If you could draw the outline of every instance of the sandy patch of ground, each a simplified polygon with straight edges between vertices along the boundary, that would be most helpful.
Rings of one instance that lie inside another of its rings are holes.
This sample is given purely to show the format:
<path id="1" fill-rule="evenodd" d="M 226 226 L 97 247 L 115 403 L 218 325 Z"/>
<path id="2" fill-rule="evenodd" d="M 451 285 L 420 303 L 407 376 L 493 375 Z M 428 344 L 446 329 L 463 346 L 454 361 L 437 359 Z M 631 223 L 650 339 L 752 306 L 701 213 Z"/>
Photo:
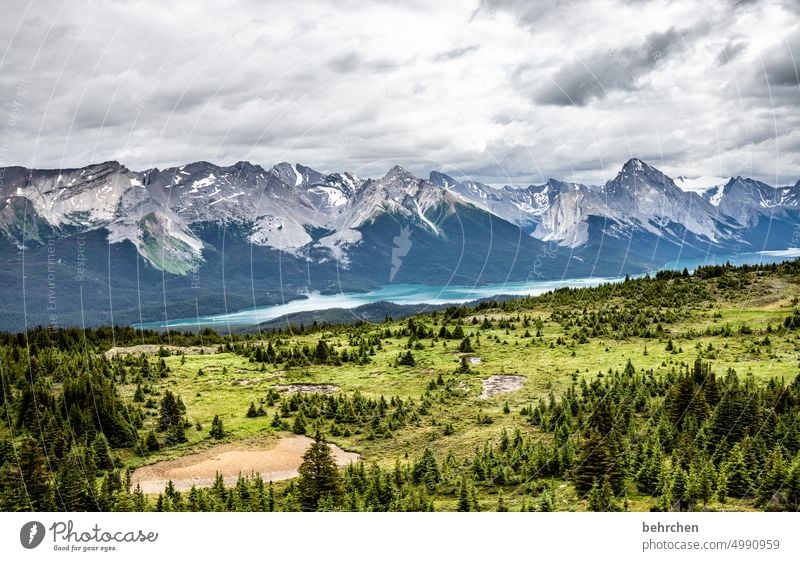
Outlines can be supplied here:
<path id="1" fill-rule="evenodd" d="M 157 353 L 161 347 L 175 354 L 182 352 L 187 355 L 202 354 L 216 354 L 218 349 L 215 345 L 214 347 L 208 346 L 203 347 L 199 346 L 182 347 L 171 345 L 159 345 L 145 344 L 140 345 L 121 347 L 113 347 L 105 352 L 104 354 L 107 359 L 110 359 L 117 355 L 125 356 L 132 354 L 146 354 Z"/>
<path id="2" fill-rule="evenodd" d="M 177 490 L 188 490 L 194 485 L 198 487 L 210 487 L 214 482 L 217 473 L 221 474 L 227 487 L 235 484 L 240 473 L 244 475 L 260 473 L 265 482 L 287 480 L 298 476 L 298 469 L 302 462 L 302 456 L 314 440 L 306 436 L 282 437 L 274 446 L 267 448 L 228 444 L 215 447 L 211 449 L 172 460 L 163 461 L 136 469 L 131 475 L 132 489 L 138 483 L 144 493 L 158 493 L 163 491 L 170 479 Z M 344 466 L 360 459 L 358 454 L 344 451 L 335 445 L 330 444 L 335 459 L 339 466 Z"/>
<path id="3" fill-rule="evenodd" d="M 280 392 L 297 393 L 313 393 L 332 394 L 338 392 L 339 390 L 338 386 L 331 384 L 304 384 L 275 385 L 274 389 Z"/>
<path id="4" fill-rule="evenodd" d="M 525 381 L 525 377 L 516 375 L 493 375 L 483 381 L 483 391 L 479 398 L 486 399 L 498 394 L 512 392 L 521 389 Z"/>

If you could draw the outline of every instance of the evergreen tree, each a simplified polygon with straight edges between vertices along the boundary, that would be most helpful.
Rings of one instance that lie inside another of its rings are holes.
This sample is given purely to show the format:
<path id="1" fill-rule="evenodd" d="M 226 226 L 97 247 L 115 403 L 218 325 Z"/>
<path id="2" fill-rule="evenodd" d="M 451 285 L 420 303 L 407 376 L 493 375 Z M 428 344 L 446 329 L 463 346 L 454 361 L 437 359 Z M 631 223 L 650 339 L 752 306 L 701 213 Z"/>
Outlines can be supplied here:
<path id="1" fill-rule="evenodd" d="M 276 352 L 273 346 L 271 341 L 268 343 L 265 355 L 266 360 L 271 363 L 275 363 L 276 361 Z"/>
<path id="2" fill-rule="evenodd" d="M 704 510 L 713 497 L 714 489 L 715 475 L 713 466 L 711 462 L 705 461 L 702 465 L 698 466 L 697 464 L 692 465 L 688 477 L 688 485 L 687 496 L 690 504 L 700 501 Z"/>
<path id="3" fill-rule="evenodd" d="M 146 438 L 145 445 L 148 451 L 153 452 L 158 451 L 161 447 L 160 443 L 155 433 L 151 429 L 148 433 Z"/>
<path id="4" fill-rule="evenodd" d="M 471 502 L 469 497 L 467 485 L 466 478 L 462 477 L 459 489 L 459 497 L 457 509 L 460 512 L 467 512 L 471 511 Z"/>
<path id="5" fill-rule="evenodd" d="M 161 401 L 158 426 L 158 430 L 165 431 L 175 426 L 183 423 L 182 417 L 185 412 L 185 407 L 180 398 L 175 396 L 170 390 L 166 390 Z"/>
<path id="6" fill-rule="evenodd" d="M 646 450 L 646 455 L 639 471 L 636 477 L 636 483 L 639 490 L 655 497 L 658 493 L 659 478 L 662 468 L 662 454 L 660 445 L 655 441 L 651 441 Z"/>
<path id="7" fill-rule="evenodd" d="M 143 356 L 141 365 L 140 370 L 140 374 L 142 378 L 146 380 L 151 378 L 151 370 L 149 362 L 145 355 Z"/>
<path id="8" fill-rule="evenodd" d="M 744 454 L 738 443 L 732 450 L 728 459 L 723 468 L 725 475 L 726 484 L 725 488 L 727 496 L 738 498 L 742 498 L 749 495 L 753 492 L 753 485 L 748 466 L 745 460 Z"/>
<path id="9" fill-rule="evenodd" d="M 209 434 L 212 438 L 219 440 L 223 439 L 226 435 L 222 421 L 217 414 L 212 421 L 211 428 Z"/>
<path id="10" fill-rule="evenodd" d="M 137 510 L 135 502 L 129 493 L 124 490 L 119 490 L 114 493 L 112 504 L 110 510 L 114 512 L 133 512 Z"/>
<path id="11" fill-rule="evenodd" d="M 539 512 L 552 512 L 556 510 L 556 506 L 555 502 L 554 491 L 551 487 L 548 486 L 543 490 L 536 510 Z"/>
<path id="12" fill-rule="evenodd" d="M 101 480 L 100 491 L 97 498 L 97 503 L 99 511 L 111 511 L 114 505 L 116 493 L 122 490 L 122 482 L 118 470 L 105 472 Z"/>
<path id="13" fill-rule="evenodd" d="M 268 488 L 267 505 L 267 512 L 275 512 L 275 500 L 273 484 L 271 480 L 270 480 Z"/>
<path id="14" fill-rule="evenodd" d="M 316 362 L 322 364 L 326 363 L 329 357 L 330 351 L 327 345 L 324 340 L 320 339 L 316 347 L 314 357 Z"/>
<path id="15" fill-rule="evenodd" d="M 185 425 L 181 422 L 177 424 L 170 427 L 166 432 L 164 439 L 164 444 L 167 446 L 171 446 L 182 443 L 187 441 L 185 434 Z"/>
<path id="16" fill-rule="evenodd" d="M 787 474 L 787 467 L 784 460 L 782 450 L 779 448 L 769 456 L 764 471 L 765 473 L 758 489 L 757 500 L 757 504 L 763 507 L 778 507 L 780 502 L 780 493 L 784 487 Z"/>
<path id="17" fill-rule="evenodd" d="M 258 411 L 255 406 L 255 404 L 252 400 L 246 414 L 246 417 L 250 418 L 254 418 L 259 416 Z"/>
<path id="18" fill-rule="evenodd" d="M 96 510 L 93 498 L 95 475 L 93 469 L 90 474 L 86 465 L 85 458 L 80 449 L 76 447 L 71 450 L 61 464 L 56 477 L 56 488 L 59 501 L 66 512 L 80 512 Z"/>
<path id="19" fill-rule="evenodd" d="M 143 390 L 141 384 L 137 384 L 135 392 L 133 396 L 133 400 L 134 402 L 143 403 L 145 400 L 145 398 Z"/>
<path id="20" fill-rule="evenodd" d="M 438 483 L 441 481 L 441 476 L 440 471 L 433 453 L 430 448 L 426 448 L 420 461 L 414 466 L 413 473 L 413 479 L 415 483 L 424 485 L 428 491 L 433 491 Z"/>
<path id="21" fill-rule="evenodd" d="M 306 424 L 306 418 L 304 414 L 300 411 L 295 417 L 292 427 L 292 430 L 295 434 L 302 435 L 306 434 L 307 429 Z"/>
<path id="22" fill-rule="evenodd" d="M 134 505 L 134 510 L 137 512 L 145 512 L 149 510 L 149 504 L 146 495 L 142 491 L 140 486 L 137 482 L 136 489 L 135 487 L 132 497 Z"/>
<path id="23" fill-rule="evenodd" d="M 673 509 L 679 511 L 687 511 L 690 503 L 690 495 L 689 480 L 687 474 L 682 468 L 679 467 L 673 472 L 670 490 L 670 496 L 673 502 Z"/>
<path id="24" fill-rule="evenodd" d="M 400 356 L 398 363 L 399 365 L 408 366 L 415 366 L 416 362 L 411 351 L 409 350 Z"/>
<path id="25" fill-rule="evenodd" d="M 92 445 L 94 456 L 94 460 L 97 467 L 101 470 L 107 470 L 114 467 L 114 463 L 108 441 L 103 433 L 98 432 L 94 440 Z"/>
<path id="26" fill-rule="evenodd" d="M 709 408 L 704 394 L 699 385 L 695 384 L 695 379 L 687 373 L 674 384 L 665 398 L 665 408 L 674 426 L 679 430 L 683 427 L 686 422 L 692 420 L 698 427 L 708 415 Z"/>
<path id="27" fill-rule="evenodd" d="M 611 485 L 605 478 L 601 484 L 595 483 L 590 490 L 588 497 L 588 510 L 596 512 L 617 512 L 621 510 L 620 505 L 616 502 L 614 492 Z"/>
<path id="28" fill-rule="evenodd" d="M 341 504 L 342 496 L 342 489 L 340 475 L 330 448 L 319 431 L 312 444 L 303 456 L 303 461 L 298 470 L 300 475 L 297 484 L 298 497 L 302 509 L 306 511 L 317 511 L 321 501 L 325 500 L 327 508 L 336 508 Z"/>
<path id="29" fill-rule="evenodd" d="M 0 511 L 51 511 L 56 509 L 54 498 L 50 468 L 47 459 L 38 443 L 30 437 L 24 439 L 17 449 L 17 461 L 6 462 L 0 469 Z"/>
<path id="30" fill-rule="evenodd" d="M 583 439 L 576 459 L 572 478 L 576 488 L 579 492 L 588 493 L 594 486 L 605 482 L 609 484 L 614 492 L 619 492 L 622 487 L 624 477 L 619 450 L 614 444 L 610 435 L 604 438 L 597 430 L 591 429 L 588 438 Z"/>
<path id="31" fill-rule="evenodd" d="M 794 512 L 800 511 L 800 457 L 797 457 L 789 468 L 787 474 L 784 486 L 781 493 L 781 498 L 780 505 L 782 510 Z"/>

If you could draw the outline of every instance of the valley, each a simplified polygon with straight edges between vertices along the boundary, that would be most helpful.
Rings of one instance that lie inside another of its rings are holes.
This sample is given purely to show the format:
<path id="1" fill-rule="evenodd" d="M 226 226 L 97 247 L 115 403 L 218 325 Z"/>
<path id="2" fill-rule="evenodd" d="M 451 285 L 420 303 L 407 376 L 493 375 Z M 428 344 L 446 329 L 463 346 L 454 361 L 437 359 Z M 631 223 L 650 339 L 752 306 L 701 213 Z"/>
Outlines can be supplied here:
<path id="1" fill-rule="evenodd" d="M 471 286 L 443 286 L 391 284 L 370 292 L 327 294 L 312 293 L 287 303 L 213 316 L 202 316 L 174 319 L 164 322 L 152 322 L 133 325 L 139 329 L 160 329 L 213 327 L 224 330 L 240 330 L 245 327 L 258 329 L 317 322 L 328 323 L 347 323 L 370 320 L 363 317 L 371 304 L 391 304 L 397 306 L 387 311 L 384 315 L 403 316 L 441 308 L 448 305 L 473 303 L 481 300 L 500 299 L 523 296 L 537 296 L 556 289 L 589 287 L 611 282 L 621 282 L 623 278 L 590 277 L 547 281 L 511 282 Z M 704 259 L 680 260 L 669 263 L 665 270 L 686 268 L 691 272 L 697 267 L 730 263 L 734 265 L 779 263 L 788 257 L 800 257 L 800 250 L 792 248 L 784 251 L 751 253 L 734 256 L 710 256 Z"/>
<path id="2" fill-rule="evenodd" d="M 683 178 L 676 181 L 638 158 L 631 158 L 606 183 L 593 185 L 549 179 L 540 184 L 492 186 L 432 170 L 425 180 L 396 165 L 380 178 L 362 178 L 348 172 L 322 173 L 301 164 L 278 163 L 269 168 L 244 161 L 225 167 L 201 161 L 170 168 L 133 171 L 116 161 L 75 169 L 39 170 L 16 167 L 0 168 L 0 287 L 0 328 L 17 330 L 38 325 L 65 327 L 73 325 L 142 324 L 228 314 L 279 305 L 315 294 L 328 297 L 379 292 L 409 285 L 468 287 L 639 275 L 684 262 L 717 263 L 747 255 L 784 251 L 800 246 L 800 186 L 772 186 L 740 175 L 702 189 Z"/>
<path id="3" fill-rule="evenodd" d="M 2 341 L 5 422 L 0 426 L 0 498 L 3 508 L 135 510 L 795 510 L 800 504 L 800 438 L 796 422 L 800 409 L 800 269 L 797 263 L 702 267 L 583 288 L 562 288 L 536 296 L 430 311 L 399 320 L 343 325 L 317 325 L 224 336 L 209 329 L 193 332 L 120 329 L 31 331 L 26 336 L 4 335 Z M 251 456 L 318 434 L 352 461 L 341 462 L 335 490 L 308 503 L 304 479 L 275 475 L 298 464 L 273 464 L 269 456 Z M 27 500 L 14 495 L 21 477 L 33 492 Z M 225 454 L 247 459 L 240 473 L 226 462 Z M 160 475 L 144 480 L 138 475 L 149 469 Z"/>

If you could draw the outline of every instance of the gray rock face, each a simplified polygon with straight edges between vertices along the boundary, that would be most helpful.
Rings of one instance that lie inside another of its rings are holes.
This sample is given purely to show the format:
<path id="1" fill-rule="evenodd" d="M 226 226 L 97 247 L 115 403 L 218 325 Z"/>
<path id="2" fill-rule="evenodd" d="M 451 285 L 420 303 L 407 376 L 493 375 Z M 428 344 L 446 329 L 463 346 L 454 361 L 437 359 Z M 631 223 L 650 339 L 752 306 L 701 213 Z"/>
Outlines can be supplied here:
<path id="1" fill-rule="evenodd" d="M 542 185 L 493 187 L 469 180 L 459 181 L 435 170 L 426 181 L 396 165 L 380 179 L 362 179 L 348 172 L 324 174 L 300 164 L 280 163 L 268 169 L 245 161 L 226 167 L 202 161 L 163 170 L 132 171 L 117 162 L 106 162 L 79 169 L 36 170 L 14 167 L 0 169 L 0 234 L 18 246 L 41 242 L 44 230 L 60 235 L 106 229 L 110 243 L 130 242 L 153 267 L 180 276 L 194 270 L 203 262 L 204 244 L 194 232 L 202 224 L 235 224 L 247 231 L 247 241 L 311 260 L 334 258 L 347 268 L 349 252 L 362 242 L 362 231 L 380 216 L 388 214 L 437 236 L 442 234 L 438 223 L 451 214 L 457 205 L 467 205 L 520 228 L 524 235 L 570 248 L 580 248 L 590 241 L 590 224 L 600 219 L 603 235 L 618 237 L 641 233 L 678 241 L 687 234 L 720 246 L 740 244 L 749 229 L 763 218 L 796 221 L 800 204 L 800 184 L 777 188 L 740 176 L 699 194 L 681 189 L 671 178 L 639 159 L 630 159 L 613 179 L 598 187 L 550 179 Z"/>
<path id="2" fill-rule="evenodd" d="M 782 218 L 786 216 L 786 211 L 800 208 L 800 182 L 793 186 L 776 188 L 761 182 L 748 178 L 736 177 L 729 180 L 726 184 L 712 189 L 703 194 L 704 198 L 716 206 L 720 213 L 731 217 L 744 226 L 752 226 L 761 217 L 769 217 Z"/>

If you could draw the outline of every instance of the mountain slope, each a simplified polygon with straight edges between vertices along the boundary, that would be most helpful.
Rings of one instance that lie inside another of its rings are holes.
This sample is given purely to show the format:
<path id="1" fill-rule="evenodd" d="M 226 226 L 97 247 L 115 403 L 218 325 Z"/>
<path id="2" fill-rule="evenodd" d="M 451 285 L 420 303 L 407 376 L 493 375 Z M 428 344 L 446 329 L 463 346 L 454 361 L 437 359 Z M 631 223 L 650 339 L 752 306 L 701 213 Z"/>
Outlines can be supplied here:
<path id="1" fill-rule="evenodd" d="M 800 226 L 800 184 L 776 188 L 741 176 L 704 191 L 681 189 L 674 180 L 635 157 L 614 178 L 599 186 L 550 180 L 541 185 L 495 187 L 434 171 L 426 181 L 397 166 L 378 179 L 365 179 L 346 172 L 325 174 L 299 164 L 279 163 L 268 169 L 245 161 L 222 167 L 204 161 L 162 170 L 133 171 L 114 161 L 74 169 L 37 171 L 14 166 L 0 170 L 0 259 L 5 328 L 52 321 L 47 305 L 55 278 L 58 285 L 57 321 L 70 323 L 147 320 L 198 313 L 208 314 L 285 301 L 312 289 L 329 292 L 370 289 L 390 282 L 466 284 L 634 273 L 651 270 L 673 260 L 798 246 Z"/>

